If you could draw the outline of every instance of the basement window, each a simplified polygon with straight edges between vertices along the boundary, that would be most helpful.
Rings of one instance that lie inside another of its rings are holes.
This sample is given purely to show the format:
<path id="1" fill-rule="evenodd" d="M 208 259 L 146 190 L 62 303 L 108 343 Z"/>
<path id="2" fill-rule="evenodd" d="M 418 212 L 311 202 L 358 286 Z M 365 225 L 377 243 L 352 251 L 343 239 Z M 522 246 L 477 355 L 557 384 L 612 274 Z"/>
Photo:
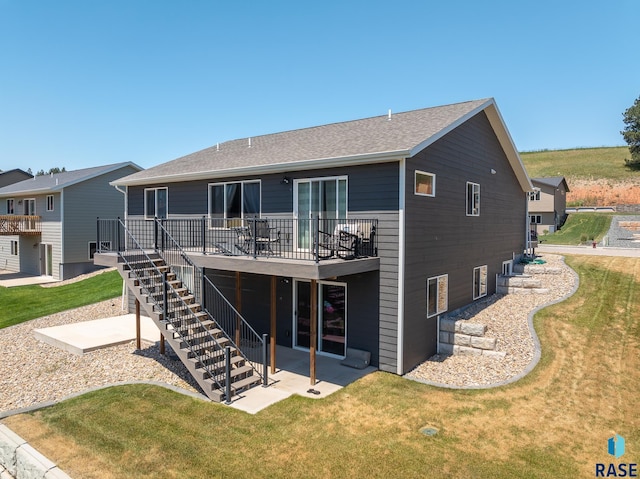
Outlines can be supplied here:
<path id="1" fill-rule="evenodd" d="M 427 279 L 427 317 L 431 317 L 444 312 L 448 309 L 448 275 L 444 275 L 438 276 Z"/>
<path id="2" fill-rule="evenodd" d="M 487 295 L 487 267 L 488 266 L 485 265 L 474 268 L 473 275 L 473 300 L 483 297 Z"/>

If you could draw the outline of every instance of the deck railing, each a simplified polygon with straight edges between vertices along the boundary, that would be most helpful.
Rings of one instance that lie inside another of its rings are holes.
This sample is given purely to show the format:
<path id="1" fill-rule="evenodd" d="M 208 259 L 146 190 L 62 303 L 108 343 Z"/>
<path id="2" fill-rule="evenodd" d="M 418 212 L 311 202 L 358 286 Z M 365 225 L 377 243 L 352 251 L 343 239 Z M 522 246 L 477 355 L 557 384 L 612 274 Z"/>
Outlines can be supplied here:
<path id="1" fill-rule="evenodd" d="M 42 231 L 41 220 L 41 216 L 25 215 L 0 215 L 0 235 L 40 235 Z"/>
<path id="2" fill-rule="evenodd" d="M 206 217 L 192 218 L 176 218 L 152 220 L 130 219 L 125 221 L 127 228 L 144 248 L 163 250 L 166 238 L 160 232 L 161 228 L 175 240 L 186 253 L 261 258 L 277 258 L 318 262 L 324 260 L 339 258 L 348 259 L 378 256 L 378 220 L 356 218 L 324 219 L 316 217 L 311 219 L 277 218 L 214 219 Z M 118 228 L 118 220 L 98 219 L 98 252 L 123 251 L 126 246 L 122 233 Z"/>

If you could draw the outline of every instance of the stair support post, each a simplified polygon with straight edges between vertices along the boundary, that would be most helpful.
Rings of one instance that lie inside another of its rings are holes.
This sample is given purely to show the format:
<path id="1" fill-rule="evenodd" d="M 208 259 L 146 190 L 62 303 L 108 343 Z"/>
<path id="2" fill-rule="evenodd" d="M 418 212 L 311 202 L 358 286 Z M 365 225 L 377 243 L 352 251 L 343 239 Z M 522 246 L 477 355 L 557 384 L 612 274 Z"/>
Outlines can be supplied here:
<path id="1" fill-rule="evenodd" d="M 121 239 L 121 221 L 119 216 L 117 219 L 117 233 L 116 237 L 117 247 L 117 252 L 119 253 L 122 251 L 121 246 L 120 237 Z"/>
<path id="2" fill-rule="evenodd" d="M 225 404 L 229 405 L 232 401 L 231 400 L 231 350 L 230 346 L 225 346 Z"/>
<path id="3" fill-rule="evenodd" d="M 263 374 L 263 382 L 262 386 L 267 388 L 268 384 L 268 336 L 265 332 L 262 337 L 263 341 L 262 348 L 262 352 Z"/>
<path id="4" fill-rule="evenodd" d="M 202 215 L 201 222 L 201 237 L 202 251 L 203 255 L 206 255 L 206 240 L 205 236 L 206 232 L 206 217 Z"/>

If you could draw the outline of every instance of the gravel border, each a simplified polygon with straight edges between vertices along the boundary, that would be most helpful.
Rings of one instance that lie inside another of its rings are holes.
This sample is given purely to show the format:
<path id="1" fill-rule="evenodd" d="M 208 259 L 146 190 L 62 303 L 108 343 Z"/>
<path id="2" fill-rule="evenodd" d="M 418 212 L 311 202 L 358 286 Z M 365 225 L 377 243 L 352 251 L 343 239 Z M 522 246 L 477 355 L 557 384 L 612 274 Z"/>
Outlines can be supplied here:
<path id="1" fill-rule="evenodd" d="M 506 295 L 495 294 L 457 315 L 454 319 L 465 319 L 471 322 L 482 323 L 488 326 L 487 337 L 497 337 L 497 351 L 507 352 L 505 358 L 501 359 L 482 356 L 448 355 L 436 355 L 418 366 L 403 377 L 408 379 L 435 386 L 454 389 L 484 389 L 502 386 L 517 381 L 532 371 L 539 362 L 541 355 L 541 347 L 533 325 L 533 318 L 538 311 L 551 305 L 565 300 L 575 293 L 579 285 L 579 278 L 576 272 L 566 265 L 562 256 L 547 254 L 541 257 L 548 263 L 541 266 L 528 265 L 524 272 L 542 281 L 542 287 L 549 290 L 547 294 L 531 293 L 517 293 Z M 548 270 L 559 270 L 558 274 L 549 274 Z"/>

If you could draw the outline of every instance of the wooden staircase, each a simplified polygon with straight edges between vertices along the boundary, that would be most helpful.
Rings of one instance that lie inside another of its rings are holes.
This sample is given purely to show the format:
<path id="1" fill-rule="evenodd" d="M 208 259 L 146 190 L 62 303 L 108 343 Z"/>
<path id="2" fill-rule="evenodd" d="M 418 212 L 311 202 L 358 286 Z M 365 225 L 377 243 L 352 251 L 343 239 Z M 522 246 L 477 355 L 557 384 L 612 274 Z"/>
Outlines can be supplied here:
<path id="1" fill-rule="evenodd" d="M 198 303 L 191 292 L 157 253 L 143 255 L 122 253 L 118 268 L 127 286 L 160 330 L 162 335 L 208 397 L 214 401 L 230 401 L 230 396 L 260 383 L 261 379 L 251 364 L 228 335 L 220 328 L 215 319 Z M 229 352 L 229 370 L 227 371 L 226 347 Z"/>

